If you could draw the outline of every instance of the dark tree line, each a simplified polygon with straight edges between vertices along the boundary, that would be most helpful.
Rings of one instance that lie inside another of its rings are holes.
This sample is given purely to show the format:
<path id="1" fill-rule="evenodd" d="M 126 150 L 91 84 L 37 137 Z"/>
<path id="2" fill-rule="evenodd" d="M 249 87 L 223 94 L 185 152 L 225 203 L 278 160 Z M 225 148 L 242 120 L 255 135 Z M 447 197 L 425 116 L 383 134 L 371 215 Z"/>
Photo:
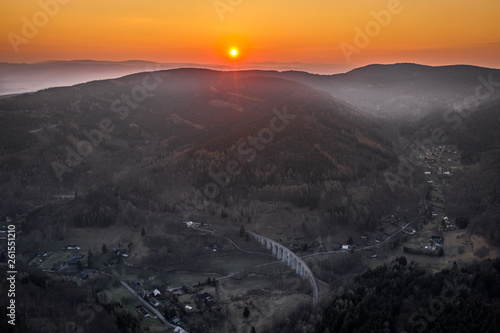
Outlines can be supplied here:
<path id="1" fill-rule="evenodd" d="M 408 263 L 405 257 L 399 257 L 389 265 L 385 265 L 369 270 L 356 278 L 354 287 L 338 297 L 325 309 L 321 323 L 316 327 L 316 332 L 412 332 L 496 332 L 500 330 L 500 309 L 498 305 L 500 298 L 500 259 L 490 260 L 465 266 L 460 269 L 455 265 L 436 274 L 428 274 L 423 267 L 414 262 Z"/>

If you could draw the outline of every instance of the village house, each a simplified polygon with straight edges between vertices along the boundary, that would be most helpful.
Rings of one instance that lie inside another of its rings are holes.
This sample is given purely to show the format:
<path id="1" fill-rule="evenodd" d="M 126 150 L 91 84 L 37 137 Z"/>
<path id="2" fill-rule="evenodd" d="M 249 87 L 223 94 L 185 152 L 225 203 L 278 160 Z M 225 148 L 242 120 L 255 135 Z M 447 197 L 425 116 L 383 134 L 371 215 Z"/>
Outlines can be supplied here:
<path id="1" fill-rule="evenodd" d="M 155 307 L 157 307 L 161 304 L 154 298 L 152 296 L 149 300 L 149 303 Z"/>
<path id="2" fill-rule="evenodd" d="M 407 227 L 403 229 L 403 232 L 407 233 L 405 234 L 409 234 L 411 235 L 416 233 L 416 230 L 412 227 Z"/>
<path id="3" fill-rule="evenodd" d="M 136 306 L 136 311 L 141 315 L 144 317 L 151 317 L 151 316 L 148 311 L 143 307 L 145 306 L 140 305 L 138 306 Z"/>
<path id="4" fill-rule="evenodd" d="M 192 228 L 198 228 L 202 225 L 199 223 L 195 223 L 197 222 L 188 221 L 190 222 L 185 222 L 186 226 Z"/>
<path id="5" fill-rule="evenodd" d="M 196 296 L 196 299 L 197 301 L 201 301 L 208 300 L 212 298 L 211 294 L 207 292 L 201 294 L 197 294 Z"/>
<path id="6" fill-rule="evenodd" d="M 442 237 L 436 236 L 431 236 L 430 246 L 431 245 L 435 246 L 433 247 L 438 247 L 442 248 L 444 244 L 444 239 Z"/>
<path id="7" fill-rule="evenodd" d="M 196 303 L 204 303 L 208 306 L 210 306 L 214 304 L 213 298 L 211 294 L 207 292 L 204 293 L 195 295 L 197 296 L 195 298 Z"/>
<path id="8" fill-rule="evenodd" d="M 354 246 L 352 245 L 342 245 L 342 250 L 352 252 L 354 251 Z"/>

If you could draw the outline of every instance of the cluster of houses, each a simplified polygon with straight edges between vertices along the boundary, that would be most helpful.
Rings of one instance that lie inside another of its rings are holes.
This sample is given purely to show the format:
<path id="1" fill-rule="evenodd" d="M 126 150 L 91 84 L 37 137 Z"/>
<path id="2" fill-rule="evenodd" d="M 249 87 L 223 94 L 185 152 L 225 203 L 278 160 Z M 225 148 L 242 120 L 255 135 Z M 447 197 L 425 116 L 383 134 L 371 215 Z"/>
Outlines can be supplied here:
<path id="1" fill-rule="evenodd" d="M 451 231 L 456 229 L 456 226 L 451 223 L 450 219 L 446 216 L 445 216 L 441 222 L 438 228 L 438 231 Z"/>
<path id="2" fill-rule="evenodd" d="M 421 243 L 419 248 L 403 246 L 403 251 L 406 253 L 421 255 L 440 256 L 444 255 L 443 247 L 444 245 L 444 238 L 437 236 L 432 236 L 427 244 L 425 245 Z"/>
<path id="3" fill-rule="evenodd" d="M 424 154 L 424 161 L 429 168 L 436 166 L 436 162 L 439 158 L 444 159 L 451 164 L 452 164 L 457 155 L 457 150 L 451 146 L 437 146 L 433 148 L 424 146 L 420 148 Z M 419 148 L 413 145 L 411 146 L 415 148 Z"/>
<path id="4" fill-rule="evenodd" d="M 456 148 L 449 146 L 439 146 L 427 151 L 425 160 L 426 162 L 426 167 L 433 170 L 427 170 L 423 173 L 427 177 L 429 185 L 429 197 L 425 209 L 421 213 L 425 212 L 427 208 L 431 215 L 426 217 L 423 223 L 428 224 L 428 218 L 434 219 L 438 222 L 437 218 L 444 215 L 446 198 L 440 185 L 448 185 L 453 171 L 457 169 L 458 157 Z M 436 236 L 432 236 L 427 244 L 420 243 L 420 248 L 404 247 L 404 251 L 409 253 L 420 254 L 435 256 L 440 256 L 444 253 L 443 249 L 444 241 L 443 237 Z M 437 231 L 449 231 L 457 229 L 445 215 L 437 225 Z M 431 180 L 431 174 L 436 175 Z"/>
<path id="5" fill-rule="evenodd" d="M 457 149 L 451 146 L 440 146 L 435 148 L 436 152 L 439 151 L 440 157 L 439 163 L 434 164 L 431 166 L 436 168 L 441 184 L 449 184 L 449 178 L 454 170 L 456 170 L 459 156 L 457 153 Z M 429 193 L 430 195 L 430 201 L 429 205 L 431 209 L 432 218 L 436 218 L 440 216 L 440 214 L 444 213 L 445 207 L 445 197 L 439 185 L 432 185 Z M 438 224 L 437 231 L 449 231 L 457 229 L 446 216 Z M 430 171 L 426 171 L 425 174 L 430 176 Z"/>
<path id="6" fill-rule="evenodd" d="M 147 302 L 153 307 L 157 309 L 162 313 L 166 312 L 165 310 L 169 307 L 174 307 L 177 301 L 171 293 L 165 290 L 161 291 L 159 286 L 155 286 L 150 290 L 142 289 L 139 293 L 143 299 Z M 145 317 L 154 317 L 146 310 L 141 310 L 137 306 L 136 310 Z M 143 283 L 136 279 L 131 281 L 133 286 L 137 288 L 143 287 Z"/>
<path id="7" fill-rule="evenodd" d="M 194 287 L 190 288 L 185 286 L 176 289 L 170 290 L 161 287 L 157 285 L 151 285 L 149 289 L 145 289 L 146 284 L 136 278 L 131 281 L 132 286 L 136 289 L 142 298 L 166 317 L 172 324 L 177 325 L 181 329 L 185 324 L 181 320 L 185 315 L 190 314 L 196 315 L 199 311 L 193 311 L 194 306 L 199 310 L 204 308 L 212 309 L 217 305 L 211 293 L 206 291 L 198 293 L 195 292 L 200 289 Z M 135 310 L 144 317 L 156 318 L 152 312 L 145 305 L 138 305 Z M 185 298 L 182 302 L 178 297 L 192 293 L 190 300 L 196 304 L 192 306 Z"/>
<path id="8" fill-rule="evenodd" d="M 435 251 L 436 250 L 442 249 L 444 245 L 444 240 L 442 237 L 436 236 L 431 236 L 431 239 L 430 239 L 428 244 L 424 246 L 422 246 L 426 249 Z"/>
<path id="9" fill-rule="evenodd" d="M 425 154 L 424 162 L 426 163 L 426 167 L 430 169 L 435 168 L 442 184 L 446 184 L 449 182 L 446 178 L 451 176 L 453 171 L 457 169 L 456 165 L 458 157 L 456 148 L 454 148 L 451 146 L 438 146 L 433 149 L 429 149 L 425 147 L 422 147 L 422 150 Z M 423 175 L 429 176 L 431 175 L 431 171 L 425 171 Z M 427 182 L 430 184 L 434 184 L 434 181 L 428 177 Z"/>
<path id="10" fill-rule="evenodd" d="M 57 272 L 62 270 L 66 268 L 72 271 L 71 268 L 76 268 L 81 260 L 86 256 L 82 254 L 74 254 L 68 260 L 64 261 L 59 261 L 53 264 L 51 271 Z M 37 261 L 33 260 L 30 264 L 36 266 L 38 261 L 44 261 L 48 256 L 48 252 L 41 250 L 36 252 L 35 257 Z M 113 249 L 113 253 L 115 253 L 117 257 L 128 257 L 127 250 L 123 249 Z M 65 250 L 73 251 L 82 249 L 76 244 L 68 244 L 61 248 Z M 88 279 L 89 273 L 84 271 L 76 276 L 82 280 Z M 117 259 L 113 259 L 115 260 L 110 260 L 104 263 L 104 267 L 112 266 L 116 263 Z"/>

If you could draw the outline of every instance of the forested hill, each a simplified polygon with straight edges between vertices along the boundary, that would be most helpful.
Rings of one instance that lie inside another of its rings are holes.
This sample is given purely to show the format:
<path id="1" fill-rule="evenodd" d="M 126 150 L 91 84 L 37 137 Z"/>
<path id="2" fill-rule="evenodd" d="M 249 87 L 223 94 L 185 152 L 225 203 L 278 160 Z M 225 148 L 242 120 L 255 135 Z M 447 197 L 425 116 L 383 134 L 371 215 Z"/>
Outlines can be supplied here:
<path id="1" fill-rule="evenodd" d="M 65 88 L 54 88 L 0 100 L 0 127 L 2 135 L 2 179 L 5 196 L 26 202 L 27 197 L 39 199 L 46 195 L 80 192 L 87 193 L 90 183 L 93 188 L 112 183 L 135 189 L 135 195 L 154 200 L 169 191 L 202 190 L 207 183 L 218 181 L 209 173 L 227 172 L 228 163 L 238 171 L 220 191 L 222 198 L 241 196 L 259 200 L 284 200 L 312 208 L 328 200 L 347 209 L 346 185 L 355 184 L 374 188 L 364 195 L 371 208 L 360 208 L 355 219 L 368 218 L 369 212 L 382 211 L 381 197 L 390 202 L 382 172 L 397 163 L 397 151 L 390 125 L 363 114 L 327 94 L 295 81 L 267 76 L 261 71 L 224 72 L 196 69 L 180 69 L 149 73 L 136 74 L 113 80 L 97 81 Z"/>
<path id="2" fill-rule="evenodd" d="M 414 262 L 408 263 L 405 257 L 399 257 L 389 265 L 385 265 L 369 270 L 355 279 L 355 286 L 338 297 L 325 309 L 321 323 L 317 326 L 316 333 L 333 332 L 463 332 L 498 332 L 500 328 L 500 286 L 500 259 L 484 261 L 458 268 L 455 263 L 451 269 L 447 269 L 435 274 L 429 274 L 421 265 Z"/>
<path id="3" fill-rule="evenodd" d="M 500 70 L 466 65 L 442 66 L 427 66 L 409 63 L 383 65 L 375 64 L 355 69 L 346 73 L 331 75 L 315 75 L 303 72 L 292 71 L 280 73 L 269 72 L 265 75 L 274 75 L 304 83 L 316 89 L 327 92 L 341 100 L 368 114 L 394 120 L 411 119 L 418 119 L 430 113 L 452 109 L 455 104 L 463 105 L 464 99 L 477 96 L 481 104 L 496 99 L 500 98 L 500 91 L 498 87 L 500 80 Z"/>

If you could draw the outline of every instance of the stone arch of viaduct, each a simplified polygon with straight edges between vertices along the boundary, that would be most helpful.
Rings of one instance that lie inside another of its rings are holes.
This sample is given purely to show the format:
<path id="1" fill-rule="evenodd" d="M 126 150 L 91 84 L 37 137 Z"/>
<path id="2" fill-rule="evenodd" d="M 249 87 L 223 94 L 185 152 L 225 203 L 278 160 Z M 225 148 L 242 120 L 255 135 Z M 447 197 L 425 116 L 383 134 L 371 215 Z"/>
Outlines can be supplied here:
<path id="1" fill-rule="evenodd" d="M 249 232 L 255 239 L 263 245 L 267 247 L 267 249 L 272 251 L 273 255 L 274 255 L 285 264 L 293 269 L 300 276 L 308 279 L 311 284 L 313 292 L 313 298 L 314 306 L 316 306 L 319 300 L 319 293 L 317 283 L 312 272 L 305 262 L 292 251 L 286 247 L 279 243 L 273 240 L 255 233 L 253 232 Z"/>

